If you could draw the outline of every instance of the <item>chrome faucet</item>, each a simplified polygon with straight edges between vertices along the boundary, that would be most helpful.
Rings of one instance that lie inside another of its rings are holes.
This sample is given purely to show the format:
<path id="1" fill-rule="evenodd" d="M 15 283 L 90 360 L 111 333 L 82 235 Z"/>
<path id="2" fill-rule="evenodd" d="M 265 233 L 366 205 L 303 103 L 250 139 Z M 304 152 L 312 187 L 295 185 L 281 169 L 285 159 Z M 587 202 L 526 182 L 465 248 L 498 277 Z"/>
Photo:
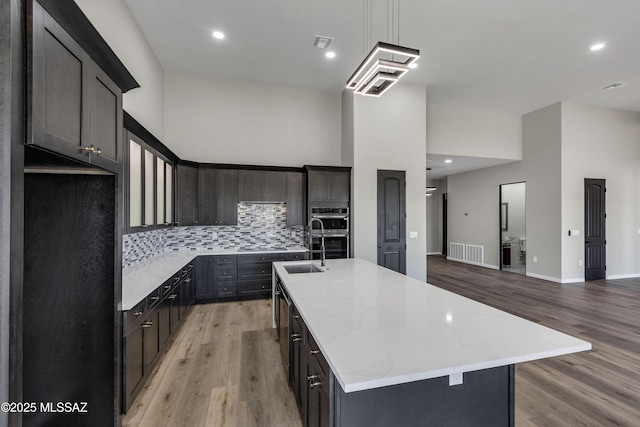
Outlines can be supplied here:
<path id="1" fill-rule="evenodd" d="M 318 218 L 314 217 L 312 217 L 309 221 L 308 225 L 309 231 L 309 235 L 310 249 L 311 247 L 312 238 L 311 234 L 312 228 L 312 223 L 317 220 L 320 224 L 321 230 L 321 266 L 325 267 L 325 247 L 324 226 L 322 220 Z"/>

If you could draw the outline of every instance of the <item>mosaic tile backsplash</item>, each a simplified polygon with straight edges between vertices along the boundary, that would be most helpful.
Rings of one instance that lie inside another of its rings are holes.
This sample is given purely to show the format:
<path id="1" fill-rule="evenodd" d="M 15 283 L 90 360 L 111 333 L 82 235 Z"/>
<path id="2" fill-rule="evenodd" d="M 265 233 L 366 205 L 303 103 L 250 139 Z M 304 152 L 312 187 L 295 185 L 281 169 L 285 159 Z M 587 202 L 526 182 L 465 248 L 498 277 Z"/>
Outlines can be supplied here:
<path id="1" fill-rule="evenodd" d="M 128 267 L 148 258 L 167 251 L 183 251 L 203 249 L 213 250 L 226 249 L 247 246 L 262 246 L 266 247 L 299 246 L 304 244 L 304 227 L 286 227 L 286 204 L 281 204 L 238 203 L 238 226 L 201 226 L 177 227 L 123 235 L 123 266 Z"/>

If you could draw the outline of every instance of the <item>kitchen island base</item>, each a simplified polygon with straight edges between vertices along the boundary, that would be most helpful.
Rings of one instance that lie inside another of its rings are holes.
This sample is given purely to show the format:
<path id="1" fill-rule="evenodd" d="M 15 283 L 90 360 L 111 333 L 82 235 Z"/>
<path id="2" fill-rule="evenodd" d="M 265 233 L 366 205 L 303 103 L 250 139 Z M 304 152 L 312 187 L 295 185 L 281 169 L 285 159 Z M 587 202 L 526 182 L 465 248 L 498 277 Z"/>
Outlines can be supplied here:
<path id="1" fill-rule="evenodd" d="M 334 427 L 409 426 L 422 426 L 455 427 L 464 426 L 489 427 L 514 426 L 514 388 L 515 372 L 514 365 L 509 365 L 477 371 L 466 372 L 460 385 L 449 386 L 448 376 L 349 393 L 345 393 L 337 382 L 334 387 L 333 410 Z"/>

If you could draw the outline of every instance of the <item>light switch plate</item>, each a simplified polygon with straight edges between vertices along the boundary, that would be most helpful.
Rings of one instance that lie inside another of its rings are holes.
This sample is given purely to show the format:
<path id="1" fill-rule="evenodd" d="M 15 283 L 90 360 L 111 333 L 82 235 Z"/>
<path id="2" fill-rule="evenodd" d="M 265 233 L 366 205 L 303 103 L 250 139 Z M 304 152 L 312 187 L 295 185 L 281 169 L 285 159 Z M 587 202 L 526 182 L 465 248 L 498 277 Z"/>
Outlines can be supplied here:
<path id="1" fill-rule="evenodd" d="M 410 238 L 418 238 L 418 232 L 416 231 L 410 231 Z"/>

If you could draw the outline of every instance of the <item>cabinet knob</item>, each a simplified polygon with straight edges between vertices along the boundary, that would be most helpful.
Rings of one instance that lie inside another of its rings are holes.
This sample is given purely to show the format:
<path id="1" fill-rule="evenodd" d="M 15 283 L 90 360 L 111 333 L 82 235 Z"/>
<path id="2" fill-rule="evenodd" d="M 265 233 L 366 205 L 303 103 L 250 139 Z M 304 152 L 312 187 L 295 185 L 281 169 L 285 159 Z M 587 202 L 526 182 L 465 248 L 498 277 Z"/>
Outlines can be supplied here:
<path id="1" fill-rule="evenodd" d="M 159 299 L 159 297 L 157 296 L 153 296 L 152 295 L 151 300 L 155 301 Z"/>
<path id="2" fill-rule="evenodd" d="M 302 340 L 301 335 L 299 334 L 292 334 L 291 337 L 293 342 L 297 342 Z"/>
<path id="3" fill-rule="evenodd" d="M 150 328 L 153 324 L 153 322 L 152 321 L 148 321 L 144 323 L 140 326 L 143 328 Z"/>
<path id="4" fill-rule="evenodd" d="M 134 312 L 133 315 L 136 316 L 140 316 L 144 313 L 141 311 L 137 311 L 139 312 Z"/>
<path id="5" fill-rule="evenodd" d="M 294 320 L 295 319 L 299 319 L 300 317 L 300 315 L 293 315 Z"/>
<path id="6" fill-rule="evenodd" d="M 307 376 L 307 381 L 311 381 L 311 380 L 319 378 L 318 377 L 318 375 L 309 375 L 311 376 Z"/>
<path id="7" fill-rule="evenodd" d="M 308 353 L 310 353 L 310 355 L 314 355 L 319 353 L 319 350 L 312 350 Z"/>
<path id="8" fill-rule="evenodd" d="M 177 296 L 177 294 L 172 294 L 167 297 L 167 298 L 172 300 L 176 298 Z"/>
<path id="9" fill-rule="evenodd" d="M 187 283 L 191 282 L 191 278 L 187 278 L 183 281 L 186 283 Z"/>
<path id="10" fill-rule="evenodd" d="M 309 384 L 310 388 L 315 388 L 313 387 L 319 386 L 323 383 L 319 381 L 314 381 L 316 382 L 312 382 Z"/>
<path id="11" fill-rule="evenodd" d="M 164 285 L 164 289 L 170 289 L 171 287 L 171 285 Z"/>

